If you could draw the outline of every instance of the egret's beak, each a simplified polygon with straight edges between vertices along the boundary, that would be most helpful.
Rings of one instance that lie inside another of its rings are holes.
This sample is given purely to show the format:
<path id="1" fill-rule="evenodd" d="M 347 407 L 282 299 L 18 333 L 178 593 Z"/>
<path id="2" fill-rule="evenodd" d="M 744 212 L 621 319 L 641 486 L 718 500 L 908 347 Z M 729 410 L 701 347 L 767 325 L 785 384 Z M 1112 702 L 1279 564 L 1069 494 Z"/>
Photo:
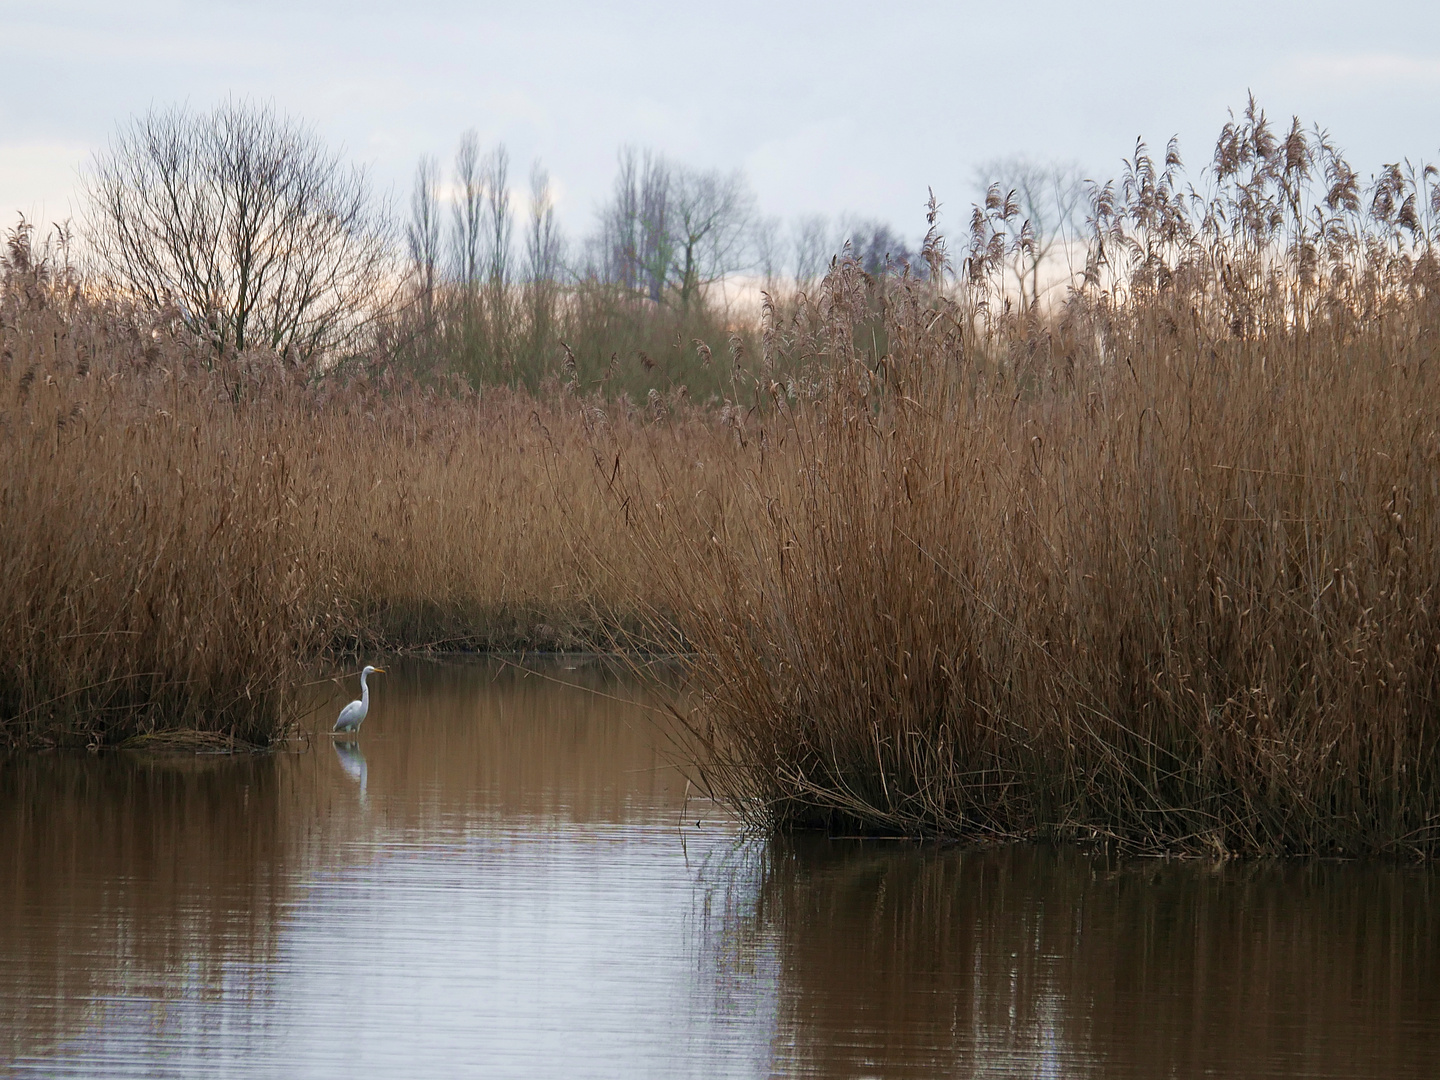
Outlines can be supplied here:
<path id="1" fill-rule="evenodd" d="M 376 667 L 372 673 L 386 673 L 385 669 Z"/>

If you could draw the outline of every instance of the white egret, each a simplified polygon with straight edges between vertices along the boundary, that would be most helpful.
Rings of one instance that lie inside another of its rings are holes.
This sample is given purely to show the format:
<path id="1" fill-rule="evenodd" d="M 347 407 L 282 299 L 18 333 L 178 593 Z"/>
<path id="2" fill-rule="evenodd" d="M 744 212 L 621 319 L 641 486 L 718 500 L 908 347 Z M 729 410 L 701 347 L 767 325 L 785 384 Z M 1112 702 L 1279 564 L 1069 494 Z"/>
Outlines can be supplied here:
<path id="1" fill-rule="evenodd" d="M 360 699 L 351 702 L 342 709 L 332 730 L 333 733 L 348 732 L 356 732 L 367 715 L 369 707 L 369 692 L 367 676 L 373 673 L 385 673 L 383 669 L 367 665 L 360 674 L 360 678 L 362 694 Z"/>

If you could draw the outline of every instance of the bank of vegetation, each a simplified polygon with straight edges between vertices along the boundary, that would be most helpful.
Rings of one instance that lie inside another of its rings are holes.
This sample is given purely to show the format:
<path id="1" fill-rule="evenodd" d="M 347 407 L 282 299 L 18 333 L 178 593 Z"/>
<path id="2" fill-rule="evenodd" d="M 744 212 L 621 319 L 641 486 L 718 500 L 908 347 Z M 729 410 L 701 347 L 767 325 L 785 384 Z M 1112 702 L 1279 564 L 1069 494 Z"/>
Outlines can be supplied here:
<path id="1" fill-rule="evenodd" d="M 13 243 L 3 302 L 4 350 L 0 381 L 0 731 L 6 744 L 111 743 L 169 727 L 217 732 L 262 745 L 283 733 L 293 714 L 303 664 L 319 655 L 398 647 L 511 648 L 604 647 L 610 630 L 640 630 L 641 569 L 619 549 L 623 539 L 595 475 L 583 416 L 569 397 L 422 385 L 405 375 L 376 371 L 316 381 L 275 354 L 261 350 L 216 358 L 208 345 L 131 308 L 87 298 L 82 289 Z"/>
<path id="2" fill-rule="evenodd" d="M 797 319 L 771 326 L 773 347 L 823 341 L 825 379 L 808 400 L 774 395 L 764 438 L 751 439 L 739 501 L 722 516 L 680 484 L 650 542 L 669 574 L 667 595 L 694 646 L 695 750 L 715 786 L 767 819 L 834 829 L 968 837 L 1086 836 L 1151 849 L 1227 853 L 1433 851 L 1440 818 L 1440 622 L 1440 451 L 1435 230 L 1440 203 L 1432 171 L 1397 167 L 1365 186 L 1322 136 L 1298 127 L 1276 132 L 1254 110 L 1227 126 L 1198 192 L 1187 187 L 1176 149 L 1156 161 L 1140 148 L 1116 184 L 1095 190 L 1085 271 L 1067 304 L 1048 312 L 1004 306 L 986 279 L 1024 239 L 1000 191 L 976 212 L 961 288 L 951 296 L 902 280 L 877 311 L 855 266 L 842 264 L 826 281 L 818 330 Z"/>
<path id="3" fill-rule="evenodd" d="M 1062 296 L 1039 287 L 1036 234 L 1011 191 L 995 187 L 974 211 L 967 240 L 948 251 L 938 220 L 910 264 L 885 268 L 842 255 L 814 288 L 773 291 L 757 317 L 621 282 L 588 284 L 605 305 L 680 342 L 662 381 L 646 348 L 610 349 L 637 384 L 619 388 L 571 343 L 587 294 L 569 288 L 545 309 L 559 349 L 529 377 L 460 378 L 419 356 L 487 310 L 483 290 L 424 288 L 356 354 L 320 373 L 283 350 L 219 348 L 175 317 L 100 294 L 13 243 L 5 285 L 0 712 L 6 742 L 115 741 L 165 725 L 227 731 L 260 743 L 285 729 L 301 662 L 358 646 L 681 643 L 690 659 L 689 746 L 704 782 L 759 823 L 962 838 L 1081 837 L 1152 850 L 1228 853 L 1433 853 L 1440 827 L 1440 621 L 1440 420 L 1435 368 L 1439 200 L 1432 170 L 1399 166 L 1362 181 L 1319 131 L 1273 128 L 1253 106 L 1225 127 L 1210 164 L 1188 180 L 1175 147 L 1156 159 L 1139 146 L 1116 182 L 1090 191 L 1087 235 L 1063 248 L 1077 268 Z M 535 338 L 473 321 L 477 355 L 523 357 Z M 492 291 L 522 314 L 527 292 Z"/>

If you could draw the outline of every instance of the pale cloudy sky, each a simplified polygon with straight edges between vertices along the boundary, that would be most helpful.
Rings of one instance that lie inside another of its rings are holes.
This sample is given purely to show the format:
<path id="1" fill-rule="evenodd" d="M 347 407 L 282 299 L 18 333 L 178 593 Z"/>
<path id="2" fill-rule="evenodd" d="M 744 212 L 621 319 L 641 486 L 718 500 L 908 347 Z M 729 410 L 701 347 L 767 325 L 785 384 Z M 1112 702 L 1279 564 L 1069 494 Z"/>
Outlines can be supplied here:
<path id="1" fill-rule="evenodd" d="M 62 2 L 0 0 L 6 59 L 0 66 L 0 228 L 19 211 L 45 221 L 78 213 L 77 170 L 120 121 L 151 106 L 187 101 L 202 108 L 229 94 L 271 100 L 371 167 L 377 185 L 404 200 L 418 155 L 431 152 L 448 162 L 460 132 L 474 126 L 484 143 L 506 142 L 521 183 L 533 157 L 542 159 L 560 187 L 562 221 L 571 234 L 584 232 L 613 178 L 616 149 L 624 143 L 653 147 L 689 164 L 744 169 L 768 215 L 854 213 L 888 220 L 906 235 L 918 236 L 927 184 L 949 205 L 951 229 L 962 228 L 976 162 L 1012 152 L 1079 161 L 1095 177 L 1109 176 L 1140 135 L 1156 145 L 1179 133 L 1188 162 L 1199 167 L 1226 117 L 1253 90 L 1272 116 L 1323 123 L 1365 173 L 1400 157 L 1440 159 L 1440 5 L 1437 0 L 1122 2 L 787 3 L 783 0 L 605 3 L 313 2 L 309 0 Z"/>

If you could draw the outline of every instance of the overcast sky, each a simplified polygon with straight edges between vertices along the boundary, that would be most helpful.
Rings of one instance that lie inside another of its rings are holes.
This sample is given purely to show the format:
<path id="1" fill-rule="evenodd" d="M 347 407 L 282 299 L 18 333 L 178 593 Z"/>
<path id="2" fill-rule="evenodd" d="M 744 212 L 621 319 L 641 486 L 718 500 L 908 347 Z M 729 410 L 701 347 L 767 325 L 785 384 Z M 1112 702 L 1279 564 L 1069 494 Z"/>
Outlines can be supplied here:
<path id="1" fill-rule="evenodd" d="M 920 235 L 927 184 L 948 206 L 952 231 L 962 228 L 977 162 L 1012 153 L 1078 161 L 1094 177 L 1109 177 L 1140 135 L 1159 147 L 1174 133 L 1193 168 L 1203 164 L 1229 108 L 1241 109 L 1251 89 L 1272 116 L 1324 124 L 1364 173 L 1404 156 L 1440 160 L 1440 4 L 1436 0 L 1136 2 L 789 3 L 771 0 L 692 5 L 678 2 L 469 4 L 422 0 L 400 3 L 247 0 L 243 3 L 0 1 L 7 57 L 0 67 L 0 227 L 21 211 L 44 221 L 78 213 L 77 171 L 119 122 L 150 107 L 186 102 L 203 108 L 230 94 L 272 101 L 370 167 L 378 186 L 404 200 L 418 155 L 431 152 L 448 164 L 461 131 L 474 126 L 484 144 L 507 143 L 520 185 L 533 158 L 541 158 L 559 186 L 561 222 L 572 234 L 585 232 L 613 179 L 616 150 L 624 143 L 655 148 L 691 165 L 744 169 L 766 214 L 851 213 L 888 220 L 908 237 Z"/>

